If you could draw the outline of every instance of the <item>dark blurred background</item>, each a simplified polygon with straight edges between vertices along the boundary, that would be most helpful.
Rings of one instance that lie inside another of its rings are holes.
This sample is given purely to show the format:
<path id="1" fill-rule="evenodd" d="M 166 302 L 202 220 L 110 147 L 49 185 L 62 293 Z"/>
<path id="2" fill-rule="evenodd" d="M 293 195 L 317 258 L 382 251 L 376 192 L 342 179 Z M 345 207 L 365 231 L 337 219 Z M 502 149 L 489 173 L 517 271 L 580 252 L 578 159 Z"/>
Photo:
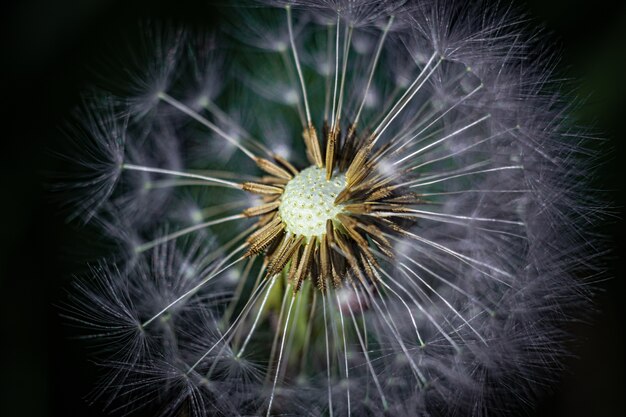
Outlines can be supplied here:
<path id="1" fill-rule="evenodd" d="M 0 415 L 6 417 L 19 416 L 106 416 L 97 405 L 89 407 L 84 399 L 97 380 L 97 373 L 80 342 L 69 338 L 72 334 L 59 317 L 58 305 L 76 268 L 66 244 L 76 232 L 66 224 L 44 183 L 46 173 L 60 163 L 51 156 L 62 140 L 58 129 L 80 100 L 80 93 L 93 78 L 93 69 L 87 65 L 123 33 L 135 27 L 139 20 L 151 17 L 211 26 L 216 16 L 208 1 L 166 0 L 24 0 L 16 2 L 3 2 L 0 24 L 1 147 L 0 208 L 0 337 Z M 606 140 L 601 146 L 606 154 L 592 181 L 596 188 L 607 192 L 611 199 L 613 216 L 597 226 L 597 232 L 609 238 L 614 253 L 605 259 L 611 279 L 598 284 L 596 306 L 589 323 L 572 326 L 578 342 L 572 346 L 575 357 L 568 360 L 568 369 L 553 393 L 546 396 L 530 416 L 587 416 L 604 417 L 624 415 L 623 317 L 625 308 L 624 279 L 625 270 L 623 221 L 626 112 L 626 3 L 603 0 L 514 0 L 532 19 L 553 34 L 561 51 L 560 75 L 576 80 L 575 95 L 585 100 L 574 112 L 581 123 L 592 127 Z"/>

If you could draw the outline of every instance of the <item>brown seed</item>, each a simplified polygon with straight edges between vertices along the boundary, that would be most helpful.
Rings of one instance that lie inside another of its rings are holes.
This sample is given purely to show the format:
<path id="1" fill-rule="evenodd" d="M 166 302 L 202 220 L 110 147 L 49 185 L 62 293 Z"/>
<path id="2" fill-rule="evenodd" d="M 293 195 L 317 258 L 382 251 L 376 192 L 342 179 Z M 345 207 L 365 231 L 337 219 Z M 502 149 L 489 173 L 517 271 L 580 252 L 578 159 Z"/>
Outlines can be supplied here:
<path id="1" fill-rule="evenodd" d="M 372 204 L 368 203 L 357 203 L 353 204 L 350 204 L 342 206 L 344 210 L 355 214 L 366 214 L 371 213 L 373 208 Z"/>
<path id="2" fill-rule="evenodd" d="M 299 246 L 297 250 L 296 250 L 291 258 L 291 262 L 288 275 L 288 282 L 293 283 L 294 281 L 295 276 L 298 269 L 300 254 L 302 250 L 302 246 Z"/>
<path id="3" fill-rule="evenodd" d="M 334 201 L 334 204 L 341 204 L 344 202 L 349 200 L 351 196 L 351 191 L 349 188 L 345 188 L 338 194 Z"/>
<path id="4" fill-rule="evenodd" d="M 360 257 L 360 262 L 365 273 L 371 282 L 375 282 L 375 277 L 373 273 L 372 266 L 361 252 Z"/>
<path id="5" fill-rule="evenodd" d="M 356 127 L 354 124 L 350 124 L 346 135 L 341 146 L 340 152 L 338 152 L 339 158 L 338 164 L 341 171 L 345 171 L 350 163 L 354 156 L 354 149 L 356 149 L 356 143 L 355 137 Z"/>
<path id="6" fill-rule="evenodd" d="M 256 254 L 260 252 L 266 247 L 272 243 L 284 230 L 285 227 L 282 221 L 275 225 L 273 221 L 262 229 L 262 233 L 257 234 L 254 239 L 249 239 L 248 242 L 250 246 L 245 256 L 250 256 Z"/>
<path id="7" fill-rule="evenodd" d="M 367 242 L 361 234 L 355 229 L 357 221 L 349 216 L 342 214 L 338 214 L 337 217 L 340 221 L 348 234 L 357 244 L 362 245 L 367 245 Z"/>
<path id="8" fill-rule="evenodd" d="M 290 171 L 294 176 L 298 174 L 299 172 L 294 166 L 285 159 L 279 155 L 275 153 L 272 154 L 273 159 L 274 159 Z"/>
<path id="9" fill-rule="evenodd" d="M 283 188 L 276 186 L 267 185 L 251 182 L 246 182 L 242 184 L 243 190 L 258 194 L 266 195 L 281 194 L 283 193 Z"/>
<path id="10" fill-rule="evenodd" d="M 287 171 L 269 160 L 264 158 L 256 157 L 255 160 L 256 163 L 259 168 L 269 174 L 283 179 L 290 180 L 293 176 Z"/>
<path id="11" fill-rule="evenodd" d="M 249 217 L 253 217 L 268 213 L 278 208 L 281 202 L 278 201 L 274 201 L 257 206 L 248 208 L 243 211 L 244 216 Z"/>
<path id="12" fill-rule="evenodd" d="M 351 268 L 357 276 L 359 280 L 363 283 L 365 283 L 365 278 L 361 272 L 357 261 L 350 247 L 340 233 L 336 233 L 335 236 L 336 245 L 340 253 L 344 256 Z"/>
<path id="13" fill-rule="evenodd" d="M 334 162 L 337 142 L 340 132 L 338 126 L 334 126 L 330 131 L 327 136 L 326 149 L 325 159 L 326 171 L 326 181 L 331 179 L 335 161 Z"/>
<path id="14" fill-rule="evenodd" d="M 279 254 L 277 253 L 270 263 L 270 265 L 268 268 L 268 272 L 271 268 L 272 275 L 273 274 L 279 273 L 285 266 L 293 256 L 296 251 L 301 247 L 305 239 L 302 235 L 297 239 L 296 236 L 292 236 L 292 238 L 285 247 L 283 251 Z"/>
<path id="15" fill-rule="evenodd" d="M 349 183 L 349 188 L 355 188 L 373 172 L 373 167 L 368 161 L 359 168 L 353 173 Z"/>
<path id="16" fill-rule="evenodd" d="M 258 223 L 260 228 L 248 236 L 247 240 L 245 241 L 249 243 L 257 239 L 259 235 L 266 233 L 270 229 L 276 226 L 282 222 L 282 218 L 274 213 L 269 214 L 261 217 Z"/>
<path id="17" fill-rule="evenodd" d="M 307 149 L 307 153 L 312 160 L 310 161 L 320 168 L 323 166 L 323 161 L 322 159 L 320 146 L 316 131 L 314 126 L 310 125 L 303 131 L 303 138 Z"/>
<path id="18" fill-rule="evenodd" d="M 370 201 L 374 201 L 378 200 L 383 199 L 391 195 L 393 191 L 398 187 L 396 186 L 387 186 L 385 187 L 379 188 L 375 190 L 368 196 L 368 200 Z"/>
<path id="19" fill-rule="evenodd" d="M 423 198 L 420 194 L 414 193 L 405 194 L 386 199 L 387 202 L 397 203 L 410 204 L 429 204 L 429 201 Z"/>
<path id="20" fill-rule="evenodd" d="M 318 287 L 321 287 L 320 281 L 322 282 L 325 290 L 326 286 L 325 282 L 331 278 L 331 263 L 328 245 L 327 235 L 323 234 L 321 238 L 319 252 L 320 273 L 318 281 Z"/>
<path id="21" fill-rule="evenodd" d="M 259 183 L 269 185 L 276 185 L 281 186 L 287 184 L 289 180 L 286 179 L 267 175 L 260 178 Z"/>
<path id="22" fill-rule="evenodd" d="M 361 171 L 364 167 L 373 146 L 373 142 L 371 138 L 370 138 L 365 146 L 361 147 L 350 164 L 346 173 L 346 178 L 348 185 L 353 185 L 355 175 Z"/>
<path id="23" fill-rule="evenodd" d="M 296 274 L 294 278 L 294 293 L 298 291 L 301 287 L 302 283 L 309 273 L 310 272 L 312 255 L 315 248 L 316 242 L 316 237 L 312 236 L 306 245 L 297 270 Z"/>

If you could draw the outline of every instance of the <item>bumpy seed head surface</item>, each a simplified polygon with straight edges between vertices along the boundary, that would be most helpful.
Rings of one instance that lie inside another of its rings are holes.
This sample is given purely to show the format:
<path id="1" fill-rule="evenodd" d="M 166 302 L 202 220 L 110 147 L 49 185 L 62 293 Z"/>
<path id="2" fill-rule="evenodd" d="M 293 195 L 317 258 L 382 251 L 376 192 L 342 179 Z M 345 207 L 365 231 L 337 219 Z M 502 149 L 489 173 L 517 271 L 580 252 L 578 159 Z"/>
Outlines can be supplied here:
<path id="1" fill-rule="evenodd" d="M 346 182 L 344 174 L 336 173 L 330 180 L 326 181 L 326 169 L 312 166 L 301 172 L 288 182 L 283 193 L 279 210 L 280 215 L 285 224 L 287 232 L 308 237 L 322 235 L 325 231 L 325 226 L 328 219 L 333 220 L 343 209 L 342 205 L 336 205 L 334 201 L 338 194 L 344 189 Z"/>

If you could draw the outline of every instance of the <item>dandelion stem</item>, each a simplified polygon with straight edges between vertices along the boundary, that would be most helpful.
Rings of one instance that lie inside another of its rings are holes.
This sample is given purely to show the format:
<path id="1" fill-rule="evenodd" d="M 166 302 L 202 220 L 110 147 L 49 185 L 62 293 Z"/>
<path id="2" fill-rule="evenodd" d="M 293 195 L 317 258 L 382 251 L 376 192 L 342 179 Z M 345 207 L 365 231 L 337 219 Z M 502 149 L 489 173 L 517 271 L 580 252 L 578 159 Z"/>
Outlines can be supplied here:
<path id="1" fill-rule="evenodd" d="M 417 324 L 412 314 L 411 315 L 411 310 L 405 301 L 397 292 L 392 289 L 381 279 L 381 284 L 386 288 L 394 295 L 398 298 L 398 299 L 404 306 L 407 311 L 413 326 L 415 330 L 417 339 L 422 346 L 425 344 L 418 329 Z M 416 305 L 421 312 L 427 316 L 429 316 L 428 314 L 419 303 L 415 302 Z M 434 325 L 437 326 L 436 322 L 433 321 Z M 447 335 L 443 334 L 444 338 Z M 452 345 L 455 342 L 451 341 Z"/>
<path id="2" fill-rule="evenodd" d="M 343 104 L 345 86 L 345 82 L 347 70 L 347 66 L 349 55 L 350 47 L 349 47 L 351 40 L 353 31 L 353 27 L 350 25 L 346 33 L 344 33 L 344 40 L 343 59 L 341 80 L 338 99 L 337 112 L 332 122 L 332 128 L 336 127 L 340 122 Z"/>
<path id="3" fill-rule="evenodd" d="M 338 85 L 339 67 L 339 45 L 340 23 L 340 17 L 338 14 L 337 19 L 336 29 L 335 44 L 335 63 L 334 82 L 332 104 L 331 119 L 331 123 L 335 124 L 334 123 L 336 111 L 336 102 Z"/>
<path id="4" fill-rule="evenodd" d="M 223 255 L 224 252 L 228 250 L 235 245 L 242 239 L 250 234 L 254 230 L 258 227 L 254 223 L 250 226 L 237 235 L 225 243 L 220 246 L 203 260 L 204 264 L 208 265 Z"/>
<path id="5" fill-rule="evenodd" d="M 477 146 L 484 143 L 496 138 L 511 131 L 513 129 L 507 129 L 480 140 L 452 153 L 436 158 L 429 158 L 424 162 L 418 165 L 412 166 L 409 170 L 417 170 L 429 165 L 446 160 L 446 159 L 454 157 L 460 155 L 465 152 L 476 147 Z"/>
<path id="6" fill-rule="evenodd" d="M 379 313 L 378 317 L 381 317 L 402 350 L 409 363 L 417 381 L 422 384 L 426 383 L 426 379 L 415 363 L 414 359 L 410 355 L 406 346 L 394 324 L 394 323 L 389 320 L 388 316 L 391 316 L 389 309 L 383 297 L 379 298 L 387 310 L 387 314 L 385 314 L 376 300 L 376 296 L 373 294 L 371 289 L 364 285 L 367 294 L 372 304 Z M 374 269 L 373 272 L 376 276 L 378 281 L 383 281 L 377 269 Z M 386 275 L 388 275 L 382 268 L 378 269 Z M 375 284 L 377 291 L 380 291 Z"/>
<path id="7" fill-rule="evenodd" d="M 475 121 L 461 128 L 460 128 L 446 136 L 431 143 L 407 155 L 401 159 L 395 162 L 394 165 L 398 165 L 406 160 L 415 156 L 455 136 L 476 125 L 490 118 L 492 115 L 488 114 Z M 412 138 L 412 139 L 416 137 L 423 132 L 423 130 Z"/>
<path id="8" fill-rule="evenodd" d="M 395 16 L 391 16 L 388 21 L 388 22 L 383 31 L 376 50 L 371 67 L 363 97 L 363 98 L 356 114 L 353 124 L 356 126 L 358 123 L 362 111 L 366 102 L 367 96 L 369 92 L 373 78 L 382 50 L 385 41 Z"/>
<path id="9" fill-rule="evenodd" d="M 166 93 L 164 92 L 159 93 L 159 98 L 197 121 L 217 134 L 242 151 L 245 155 L 254 160 L 256 157 L 250 150 L 245 147 L 237 140 L 225 132 L 217 126 L 181 102 L 175 99 Z"/>
<path id="10" fill-rule="evenodd" d="M 251 256 L 246 264 L 243 269 L 242 274 L 238 278 L 238 283 L 234 293 L 232 293 L 232 298 L 224 312 L 221 319 L 221 323 L 224 324 L 229 323 L 232 316 L 241 298 L 241 295 L 245 287 L 248 282 L 248 278 L 251 270 L 254 264 L 257 259 L 257 256 Z M 255 282 L 254 288 L 256 288 L 264 270 L 265 269 L 261 268 L 257 276 L 257 280 Z"/>
<path id="11" fill-rule="evenodd" d="M 203 107 L 213 114 L 225 123 L 229 125 L 246 138 L 246 140 L 263 152 L 268 155 L 271 155 L 271 151 L 264 145 L 259 141 L 253 138 L 251 134 L 237 123 L 237 122 L 212 101 L 209 100 Z"/>
<path id="12" fill-rule="evenodd" d="M 501 167 L 482 170 L 468 172 L 445 177 L 436 180 L 424 182 L 419 182 L 419 180 L 414 180 L 401 185 L 407 185 L 413 188 L 429 185 L 457 178 L 465 177 L 465 176 L 481 174 L 485 173 L 502 171 L 507 170 L 523 170 L 525 166 L 517 165 L 512 166 L 505 166 Z"/>
<path id="13" fill-rule="evenodd" d="M 288 331 L 291 313 L 296 297 L 293 293 L 288 310 L 282 335 L 275 375 L 269 401 L 266 417 L 269 417 L 271 413 L 271 409 L 275 394 L 276 387 L 278 378 L 280 371 L 282 359 L 283 352 L 287 331 Z M 286 293 L 289 293 L 290 288 L 292 284 L 288 284 L 286 289 Z"/>
<path id="14" fill-rule="evenodd" d="M 482 308 L 486 311 L 491 315 L 494 314 L 493 310 L 488 307 L 477 298 L 466 291 L 425 266 L 404 253 L 400 254 L 408 261 L 435 278 L 466 297 L 474 303 Z M 413 280 L 409 280 L 414 286 Z"/>
<path id="15" fill-rule="evenodd" d="M 135 253 L 140 253 L 166 242 L 180 237 L 198 230 L 219 224 L 235 220 L 246 218 L 243 214 L 238 214 L 229 216 L 209 221 L 195 225 L 189 227 L 140 245 L 135 248 Z"/>
<path id="16" fill-rule="evenodd" d="M 464 316 L 459 313 L 458 310 L 453 307 L 449 301 L 438 292 L 415 272 L 412 270 L 405 264 L 402 262 L 399 264 L 404 268 L 416 278 L 432 292 L 441 300 L 443 301 L 446 306 L 452 310 L 454 314 L 462 320 L 478 337 L 486 346 L 487 343 L 480 333 L 478 333 L 470 323 L 466 320 Z M 403 286 L 392 279 L 392 282 L 396 283 L 399 287 L 403 288 Z M 409 291 L 405 289 L 405 291 Z"/>
<path id="17" fill-rule="evenodd" d="M 166 180 L 152 181 L 145 187 L 150 190 L 170 188 L 178 187 L 199 186 L 206 186 L 208 185 L 206 180 L 188 180 L 180 179 L 182 180 L 174 179 L 168 179 Z"/>
<path id="18" fill-rule="evenodd" d="M 327 321 L 326 296 L 322 296 L 323 308 L 324 329 L 325 333 L 326 362 L 327 384 L 328 405 L 329 413 L 329 417 L 333 417 L 332 393 L 331 388 L 331 367 L 330 356 L 329 337 Z"/>
<path id="19" fill-rule="evenodd" d="M 239 358 L 242 356 L 248 344 L 252 337 L 257 326 L 259 320 L 269 296 L 270 292 L 274 285 L 278 276 L 276 273 L 272 278 L 263 299 L 261 304 L 259 307 L 258 312 L 256 316 L 252 326 L 248 332 L 247 336 L 237 354 L 236 357 Z"/>
<path id="20" fill-rule="evenodd" d="M 241 319 L 247 315 L 251 307 L 255 304 L 263 290 L 269 281 L 266 281 L 257 287 L 248 299 L 242 310 L 230 326 L 214 344 L 193 364 L 187 372 L 187 375 L 194 370 L 213 350 L 220 343 L 228 336 L 232 333 L 234 335 L 233 330 L 236 330 L 242 322 Z M 228 344 L 233 339 L 231 335 L 226 343 L 222 348 L 217 356 L 219 357 Z M 217 365 L 217 361 L 214 361 L 207 375 L 211 375 Z"/>
<path id="21" fill-rule="evenodd" d="M 368 350 L 365 343 L 360 331 L 352 308 L 348 302 L 347 306 L 349 310 L 353 324 L 367 364 L 369 370 L 381 398 L 382 403 L 384 410 L 388 410 L 388 403 L 386 398 L 384 394 L 377 376 L 373 368 L 371 360 L 369 356 Z M 357 290 L 353 283 L 353 288 L 356 295 L 360 305 L 360 299 Z"/>
<path id="22" fill-rule="evenodd" d="M 429 67 L 436 56 L 435 52 L 431 57 L 415 80 L 408 88 L 398 101 L 387 114 L 377 127 L 372 134 L 375 143 L 389 126 L 402 111 L 411 100 L 421 89 L 421 88 L 435 71 L 442 61 L 440 58 L 430 71 L 426 72 Z"/>
<path id="23" fill-rule="evenodd" d="M 311 342 L 311 338 L 316 316 L 317 316 L 317 299 L 318 291 L 313 291 L 313 297 L 311 301 L 311 306 L 307 323 L 307 327 L 304 342 L 302 357 L 300 365 L 300 372 L 304 371 L 308 361 Z"/>
<path id="24" fill-rule="evenodd" d="M 232 262 L 226 266 L 212 273 L 199 282 L 198 284 L 174 300 L 152 317 L 140 325 L 143 327 L 147 326 L 156 319 L 166 312 L 172 307 L 184 299 L 198 291 L 201 287 L 226 270 L 245 259 L 245 257 L 243 256 Z M 246 246 L 242 245 L 228 257 L 225 260 L 241 250 Z M 224 263 L 223 261 L 220 265 Z"/>
<path id="25" fill-rule="evenodd" d="M 458 352 L 460 351 L 460 347 L 441 326 L 437 321 L 411 293 L 403 286 L 396 281 L 390 274 L 383 270 L 384 275 L 407 295 L 416 307 L 422 312 L 438 331 L 454 348 Z M 422 298 L 429 301 L 436 308 L 430 297 L 425 293 L 423 289 L 417 286 L 418 291 L 422 294 Z M 402 299 L 401 296 L 386 283 L 381 280 L 382 285 L 390 291 L 400 299 Z M 410 281 L 412 280 L 405 271 L 401 270 L 399 271 Z M 411 315 L 410 310 L 408 315 Z"/>
<path id="26" fill-rule="evenodd" d="M 161 174 L 189 178 L 197 179 L 217 184 L 231 188 L 238 189 L 242 188 L 240 184 L 234 182 L 212 177 L 196 174 L 172 170 L 150 167 L 143 166 L 131 164 L 123 164 L 122 168 L 127 170 Z"/>
<path id="27" fill-rule="evenodd" d="M 280 310 L 278 318 L 276 322 L 279 326 L 283 322 L 283 318 L 285 310 L 287 305 L 287 301 L 289 296 L 289 292 L 286 288 L 283 293 Z M 270 364 L 274 362 L 275 357 L 278 346 L 280 333 L 275 331 L 274 335 L 268 363 Z M 269 382 L 271 376 L 269 372 L 266 375 L 266 383 L 270 383 Z M 284 268 L 282 272 L 283 278 L 283 282 L 287 275 Z"/>
<path id="28" fill-rule="evenodd" d="M 482 194 L 495 193 L 528 193 L 533 191 L 530 189 L 504 189 L 500 190 L 496 189 L 492 190 L 474 189 L 467 189 L 465 190 L 452 191 L 442 192 L 420 193 L 420 195 L 424 197 L 435 196 L 440 196 L 460 194 L 467 193 L 478 193 Z"/>
<path id="29" fill-rule="evenodd" d="M 344 323 L 343 312 L 341 311 L 340 302 L 339 298 L 337 296 L 337 301 L 338 313 L 340 320 L 341 329 L 343 345 L 344 359 L 345 372 L 346 384 L 347 408 L 347 415 L 350 416 L 351 414 L 351 407 L 349 379 L 349 375 L 348 356 L 347 351 L 346 332 Z"/>
<path id="30" fill-rule="evenodd" d="M 415 217 L 429 219 L 437 221 L 436 217 L 452 218 L 454 219 L 475 221 L 484 222 L 490 222 L 514 225 L 525 226 L 525 222 L 500 219 L 478 217 L 457 215 L 433 212 L 428 211 L 406 208 L 405 207 L 406 213 L 383 212 L 383 211 L 374 213 L 376 216 L 387 217 Z"/>
<path id="31" fill-rule="evenodd" d="M 407 231 L 406 234 L 416 240 L 450 255 L 475 268 L 476 265 L 480 265 L 500 274 L 508 278 L 514 278 L 508 273 L 501 269 L 471 257 L 464 255 L 445 246 L 419 236 L 411 232 Z M 511 285 L 477 268 L 476 269 L 481 273 L 494 279 L 509 288 Z M 395 240 L 395 237 L 388 234 L 385 235 Z"/>
<path id="32" fill-rule="evenodd" d="M 287 17 L 288 28 L 290 43 L 295 63 L 296 68 L 302 91 L 305 108 L 306 115 L 308 126 L 313 126 L 309 106 L 307 92 L 306 87 L 303 76 L 299 58 L 296 46 L 293 32 L 293 28 L 291 7 L 288 5 L 284 8 L 286 9 Z"/>
<path id="33" fill-rule="evenodd" d="M 332 36 L 332 25 L 328 24 L 327 29 L 327 58 L 326 65 L 328 66 L 327 70 L 327 74 L 325 74 L 325 87 L 324 110 L 324 122 L 328 121 L 328 116 L 330 104 L 330 92 L 331 88 L 330 71 L 330 63 L 333 49 L 331 40 Z"/>
<path id="34" fill-rule="evenodd" d="M 280 50 L 280 56 L 282 61 L 286 69 L 290 85 L 299 84 L 299 80 L 298 80 L 291 63 L 291 56 L 287 50 Z M 298 99 L 295 103 L 296 110 L 300 119 L 302 126 L 307 126 L 306 114 L 299 96 L 298 95 Z"/>
<path id="35" fill-rule="evenodd" d="M 418 132 L 404 142 L 397 150 L 398 152 L 426 131 L 431 128 L 434 124 L 438 122 L 442 119 L 451 111 L 461 104 L 466 100 L 479 91 L 483 88 L 483 84 L 480 84 L 479 86 L 456 102 L 447 109 L 441 113 L 427 125 Z M 430 144 L 428 147 L 422 149 L 417 153 L 420 153 L 430 147 L 434 146 L 447 139 L 447 137 Z M 438 114 L 434 112 L 425 120 L 427 121 L 431 117 Z M 418 129 L 424 123 L 419 123 L 417 127 Z"/>

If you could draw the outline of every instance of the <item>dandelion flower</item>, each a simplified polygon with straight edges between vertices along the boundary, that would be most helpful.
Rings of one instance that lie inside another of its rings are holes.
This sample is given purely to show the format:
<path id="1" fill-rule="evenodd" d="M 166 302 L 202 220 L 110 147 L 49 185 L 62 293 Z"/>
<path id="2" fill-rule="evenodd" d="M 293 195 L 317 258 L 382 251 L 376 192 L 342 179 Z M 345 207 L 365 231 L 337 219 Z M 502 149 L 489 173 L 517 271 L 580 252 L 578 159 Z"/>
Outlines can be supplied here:
<path id="1" fill-rule="evenodd" d="M 513 11 L 481 4 L 446 1 L 272 0 L 227 10 L 231 22 L 212 34 L 160 25 L 146 25 L 141 59 L 123 61 L 127 83 L 97 90 L 79 116 L 81 123 L 72 156 L 81 172 L 70 188 L 77 212 L 116 240 L 119 248 L 78 281 L 65 315 L 98 341 L 109 371 L 101 392 L 110 408 L 132 412 L 143 407 L 165 415 L 481 416 L 507 414 L 534 399 L 558 369 L 565 335 L 560 328 L 584 302 L 584 287 L 573 276 L 593 254 L 585 247 L 584 226 L 593 217 L 582 191 L 582 135 L 567 124 L 567 111 L 551 79 L 552 59 Z"/>

